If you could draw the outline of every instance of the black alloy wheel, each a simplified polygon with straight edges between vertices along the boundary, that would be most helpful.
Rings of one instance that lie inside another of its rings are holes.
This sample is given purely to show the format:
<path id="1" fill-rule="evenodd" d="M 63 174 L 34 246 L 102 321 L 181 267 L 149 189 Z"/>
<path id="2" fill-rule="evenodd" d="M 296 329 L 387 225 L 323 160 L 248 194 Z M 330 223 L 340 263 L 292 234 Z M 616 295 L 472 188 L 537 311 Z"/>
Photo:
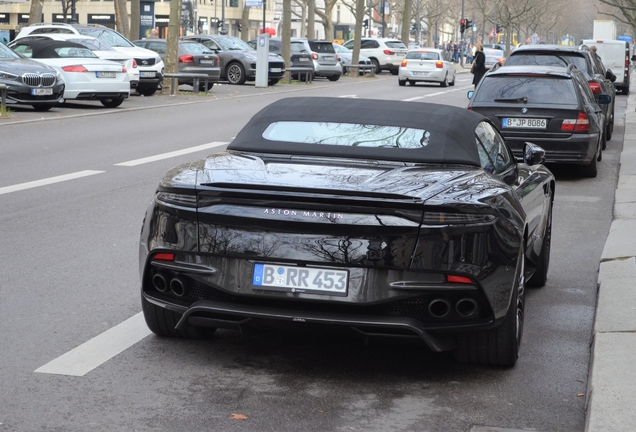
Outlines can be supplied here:
<path id="1" fill-rule="evenodd" d="M 377 75 L 381 73 L 381 68 L 378 60 L 374 58 L 372 58 L 371 61 L 375 69 L 375 74 Z"/>
<path id="2" fill-rule="evenodd" d="M 123 103 L 124 99 L 122 98 L 109 98 L 105 99 L 100 99 L 100 101 L 104 107 L 109 108 L 115 108 L 119 106 Z"/>
<path id="3" fill-rule="evenodd" d="M 234 62 L 227 66 L 226 75 L 227 79 L 230 84 L 240 85 L 245 84 L 246 78 L 245 72 L 243 67 L 240 63 Z"/>

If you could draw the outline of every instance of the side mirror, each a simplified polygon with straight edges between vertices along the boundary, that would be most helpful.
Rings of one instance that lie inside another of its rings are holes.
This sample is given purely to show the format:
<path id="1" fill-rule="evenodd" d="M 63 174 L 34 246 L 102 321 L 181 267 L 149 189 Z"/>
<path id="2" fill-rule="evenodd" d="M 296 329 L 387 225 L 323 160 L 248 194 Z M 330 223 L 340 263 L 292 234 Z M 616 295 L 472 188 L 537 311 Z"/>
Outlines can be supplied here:
<path id="1" fill-rule="evenodd" d="M 614 82 L 616 79 L 616 77 L 610 69 L 608 69 L 607 68 L 605 76 L 607 80 L 608 79 L 612 82 Z"/>
<path id="2" fill-rule="evenodd" d="M 539 146 L 530 142 L 524 142 L 524 156 L 523 160 L 525 164 L 531 166 L 545 163 L 545 150 Z"/>
<path id="3" fill-rule="evenodd" d="M 471 90 L 467 92 L 467 97 L 468 99 L 472 99 L 472 98 L 474 94 L 474 90 Z"/>
<path id="4" fill-rule="evenodd" d="M 636 61 L 636 55 L 632 55 L 631 60 L 632 61 Z"/>
<path id="5" fill-rule="evenodd" d="M 611 103 L 611 97 L 610 95 L 600 94 L 597 103 L 600 104 L 607 104 Z"/>

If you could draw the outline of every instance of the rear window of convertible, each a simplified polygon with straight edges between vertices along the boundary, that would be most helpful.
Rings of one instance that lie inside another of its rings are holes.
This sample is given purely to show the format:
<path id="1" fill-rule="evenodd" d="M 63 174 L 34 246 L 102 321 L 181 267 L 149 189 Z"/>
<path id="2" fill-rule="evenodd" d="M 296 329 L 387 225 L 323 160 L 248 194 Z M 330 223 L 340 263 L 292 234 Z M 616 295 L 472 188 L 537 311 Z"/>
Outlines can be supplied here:
<path id="1" fill-rule="evenodd" d="M 418 149 L 424 148 L 429 145 L 431 134 L 428 130 L 402 127 L 360 124 L 328 122 L 281 121 L 270 124 L 263 133 L 263 137 L 268 140 L 275 141 L 355 147 Z"/>
<path id="2" fill-rule="evenodd" d="M 475 102 L 500 102 L 537 103 L 546 105 L 555 104 L 578 104 L 577 95 L 572 80 L 568 78 L 563 78 L 539 76 L 523 76 L 505 75 L 503 76 L 489 76 L 484 79 L 474 97 Z"/>

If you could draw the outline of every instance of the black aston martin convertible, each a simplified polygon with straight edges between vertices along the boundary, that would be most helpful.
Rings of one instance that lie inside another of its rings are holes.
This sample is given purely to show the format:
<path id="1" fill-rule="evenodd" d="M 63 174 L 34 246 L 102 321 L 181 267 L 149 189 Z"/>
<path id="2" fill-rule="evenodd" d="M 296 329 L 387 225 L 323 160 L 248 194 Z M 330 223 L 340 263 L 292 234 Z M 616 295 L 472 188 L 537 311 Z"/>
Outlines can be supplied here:
<path id="1" fill-rule="evenodd" d="M 145 216 L 140 243 L 140 269 L 143 312 L 148 326 L 157 335 L 193 338 L 209 337 L 217 328 L 234 329 L 284 324 L 300 327 L 316 324 L 351 329 L 365 336 L 419 337 L 434 351 L 454 350 L 459 361 L 489 365 L 514 366 L 522 335 L 526 286 L 544 286 L 548 272 L 555 179 L 543 165 L 544 150 L 526 142 L 523 160 L 516 160 L 495 126 L 482 114 L 438 104 L 337 98 L 289 98 L 271 104 L 253 117 L 224 152 L 171 169 L 161 182 Z"/>

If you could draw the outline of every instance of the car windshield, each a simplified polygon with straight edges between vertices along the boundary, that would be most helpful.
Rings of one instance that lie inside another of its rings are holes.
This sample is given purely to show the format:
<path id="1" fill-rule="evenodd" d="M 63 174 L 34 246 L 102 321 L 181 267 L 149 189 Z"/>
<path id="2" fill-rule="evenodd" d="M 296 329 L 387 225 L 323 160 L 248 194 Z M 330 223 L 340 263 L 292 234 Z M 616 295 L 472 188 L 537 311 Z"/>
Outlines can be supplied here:
<path id="1" fill-rule="evenodd" d="M 439 60 L 440 58 L 439 53 L 435 52 L 421 51 L 412 51 L 407 53 L 408 54 L 404 57 L 407 59 L 420 60 Z"/>
<path id="2" fill-rule="evenodd" d="M 238 51 L 253 51 L 252 47 L 251 47 L 245 42 L 240 39 L 232 37 L 225 37 L 221 38 L 216 38 L 213 40 L 220 45 L 223 50 Z"/>
<path id="3" fill-rule="evenodd" d="M 336 52 L 339 53 L 350 53 L 353 52 L 349 49 L 341 45 L 337 44 L 333 44 Z"/>
<path id="4" fill-rule="evenodd" d="M 405 49 L 407 48 L 402 41 L 386 41 L 385 43 L 387 47 L 392 48 Z"/>
<path id="5" fill-rule="evenodd" d="M 403 127 L 345 123 L 325 122 L 283 121 L 270 124 L 263 134 L 264 138 L 272 141 L 295 142 L 310 144 L 317 144 L 356 147 L 419 149 L 426 147 L 429 143 L 430 134 L 427 130 Z"/>
<path id="6" fill-rule="evenodd" d="M 187 52 L 189 54 L 213 54 L 213 52 L 208 48 L 201 44 L 197 43 L 192 43 L 186 42 L 188 43 L 180 43 L 180 47 L 181 47 L 183 51 Z"/>
<path id="7" fill-rule="evenodd" d="M 67 39 L 71 42 L 74 42 L 83 45 L 89 49 L 93 51 L 116 51 L 112 47 L 104 43 L 97 39 L 88 39 L 79 38 L 75 39 Z"/>
<path id="8" fill-rule="evenodd" d="M 312 51 L 319 53 L 335 53 L 335 49 L 334 48 L 333 43 L 325 42 L 316 42 L 310 41 L 309 44 Z"/>
<path id="9" fill-rule="evenodd" d="M 545 105 L 577 104 L 577 97 L 572 79 L 566 78 L 526 75 L 506 75 L 498 76 L 494 75 L 484 79 L 473 97 L 475 102 L 490 102 L 494 101 L 508 103 L 531 103 Z"/>
<path id="10" fill-rule="evenodd" d="M 10 49 L 3 44 L 0 44 L 0 58 L 9 59 L 21 58 L 20 57 L 20 56 Z"/>
<path id="11" fill-rule="evenodd" d="M 97 38 L 101 41 L 112 47 L 132 47 L 136 46 L 131 43 L 125 38 L 115 31 L 110 29 L 106 30 L 99 28 L 78 28 L 79 33 Z"/>
<path id="12" fill-rule="evenodd" d="M 556 66 L 560 67 L 567 66 L 570 64 L 575 64 L 577 68 L 589 76 L 590 76 L 586 59 L 581 55 L 574 55 L 566 52 L 558 53 L 547 53 L 521 53 L 511 55 L 506 61 L 506 65 L 528 65 L 551 66 Z"/>
<path id="13" fill-rule="evenodd" d="M 290 51 L 293 53 L 306 53 L 308 52 L 303 42 L 293 42 L 293 40 L 290 44 Z"/>

